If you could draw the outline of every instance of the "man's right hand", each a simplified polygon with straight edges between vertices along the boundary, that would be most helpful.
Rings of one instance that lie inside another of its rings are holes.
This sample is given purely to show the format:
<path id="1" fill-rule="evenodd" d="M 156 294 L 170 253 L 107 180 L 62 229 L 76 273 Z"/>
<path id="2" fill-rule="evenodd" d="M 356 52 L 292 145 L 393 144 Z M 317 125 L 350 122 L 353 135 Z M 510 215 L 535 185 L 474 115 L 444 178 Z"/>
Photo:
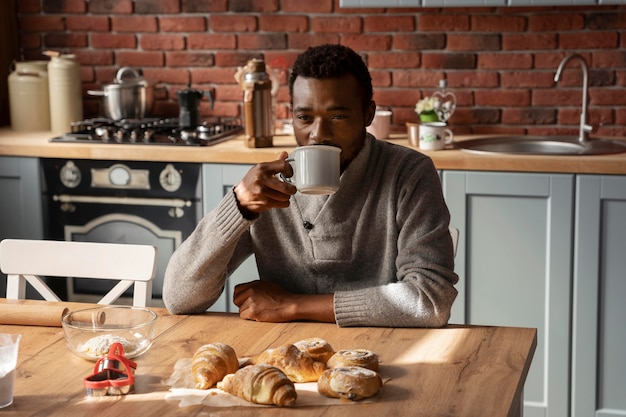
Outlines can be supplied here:
<path id="1" fill-rule="evenodd" d="M 284 182 L 276 178 L 276 174 L 281 173 L 286 177 L 292 176 L 293 172 L 290 164 L 284 160 L 288 157 L 287 152 L 281 152 L 276 161 L 261 163 L 251 168 L 241 181 L 234 187 L 234 192 L 245 217 L 246 211 L 252 213 L 259 213 L 274 208 L 285 208 L 289 206 L 289 198 L 298 191 L 294 185 Z"/>

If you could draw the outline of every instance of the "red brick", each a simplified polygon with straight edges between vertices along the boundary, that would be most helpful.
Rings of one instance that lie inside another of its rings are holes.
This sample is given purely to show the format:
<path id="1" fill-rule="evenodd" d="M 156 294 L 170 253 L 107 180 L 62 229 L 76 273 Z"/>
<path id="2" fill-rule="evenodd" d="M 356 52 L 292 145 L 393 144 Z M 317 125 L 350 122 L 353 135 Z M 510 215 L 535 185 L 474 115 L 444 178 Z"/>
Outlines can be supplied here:
<path id="1" fill-rule="evenodd" d="M 114 31 L 125 32 L 131 32 L 135 33 L 142 32 L 158 32 L 157 18 L 153 16 L 140 16 L 134 15 L 132 16 L 114 16 L 111 18 L 112 28 Z"/>
<path id="2" fill-rule="evenodd" d="M 345 35 L 341 37 L 342 44 L 343 44 L 359 52 L 368 51 L 387 51 L 391 49 L 392 43 L 392 37 L 389 35 Z"/>
<path id="3" fill-rule="evenodd" d="M 100 66 L 105 65 L 112 65 L 114 62 L 114 56 L 112 51 L 100 50 L 92 50 L 82 49 L 80 50 L 73 51 L 77 57 L 77 61 L 82 65 Z"/>
<path id="4" fill-rule="evenodd" d="M 626 125 L 626 108 L 617 108 L 616 111 L 615 122 L 618 124 L 622 125 Z"/>
<path id="5" fill-rule="evenodd" d="M 470 30 L 470 17 L 466 14 L 443 15 L 431 14 L 423 14 L 418 16 L 417 30 L 422 31 L 436 31 L 446 33 Z"/>
<path id="6" fill-rule="evenodd" d="M 242 113 L 239 104 L 227 102 L 219 101 L 216 99 L 215 105 L 212 114 L 221 116 L 226 117 L 241 117 Z"/>
<path id="7" fill-rule="evenodd" d="M 474 92 L 475 104 L 479 106 L 529 106 L 531 102 L 531 94 L 529 90 L 523 89 L 508 89 L 504 90 L 479 90 Z"/>
<path id="8" fill-rule="evenodd" d="M 143 74 L 145 79 L 154 84 L 159 83 L 163 83 L 187 85 L 190 80 L 190 76 L 188 71 L 177 68 L 172 69 L 166 68 L 157 68 L 143 67 Z"/>
<path id="9" fill-rule="evenodd" d="M 275 49 L 285 49 L 287 45 L 286 34 L 279 33 L 281 34 L 242 34 L 238 35 L 238 49 L 251 50 L 256 49 L 260 50 Z"/>
<path id="10" fill-rule="evenodd" d="M 178 103 L 170 101 L 157 100 L 155 101 L 152 109 L 151 116 L 156 117 L 173 117 L 178 116 L 179 107 Z"/>
<path id="11" fill-rule="evenodd" d="M 162 52 L 150 52 L 128 51 L 117 51 L 115 54 L 115 61 L 117 65 L 124 66 L 134 66 L 138 67 L 157 66 L 163 66 L 164 62 L 164 57 Z"/>
<path id="12" fill-rule="evenodd" d="M 133 14 L 133 4 L 132 0 L 89 0 L 89 13 L 106 14 Z"/>
<path id="13" fill-rule="evenodd" d="M 301 51 L 282 51 L 266 51 L 265 56 L 266 63 L 274 69 L 278 71 L 286 71 L 293 66 L 293 64 Z"/>
<path id="14" fill-rule="evenodd" d="M 603 88 L 593 88 L 589 90 L 590 105 L 610 105 L 615 106 L 626 107 L 626 96 L 623 90 L 617 89 L 607 88 L 601 87 Z"/>
<path id="15" fill-rule="evenodd" d="M 43 1 L 43 10 L 45 14 L 53 14 L 57 13 L 70 14 L 84 14 L 86 11 L 86 7 L 85 0 L 64 0 L 62 1 Z"/>
<path id="16" fill-rule="evenodd" d="M 65 30 L 64 19 L 62 16 L 31 16 L 27 15 L 18 18 L 18 28 L 20 32 L 43 32 L 55 30 Z"/>
<path id="17" fill-rule="evenodd" d="M 620 71 L 616 71 L 616 86 L 626 87 L 626 71 L 624 70 L 618 70 Z"/>
<path id="18" fill-rule="evenodd" d="M 413 89 L 414 88 L 433 87 L 438 86 L 439 80 L 443 78 L 443 72 L 435 71 L 411 70 L 402 70 L 404 71 L 394 72 L 392 76 L 393 84 L 394 87 L 400 87 Z"/>
<path id="19" fill-rule="evenodd" d="M 609 49 L 616 48 L 619 44 L 618 34 L 615 32 L 594 32 L 584 31 L 586 32 L 574 33 L 561 33 L 559 36 L 559 47 L 563 49 Z"/>
<path id="20" fill-rule="evenodd" d="M 234 76 L 236 72 L 237 68 L 212 67 L 193 68 L 190 70 L 191 74 L 191 81 L 196 84 L 200 83 L 223 84 L 231 84 L 236 82 Z"/>
<path id="21" fill-rule="evenodd" d="M 65 20 L 68 31 L 80 31 L 97 32 L 110 31 L 110 22 L 108 17 L 102 16 L 91 16 L 67 16 Z"/>
<path id="22" fill-rule="evenodd" d="M 185 48 L 185 39 L 183 35 L 177 35 L 169 34 L 165 35 L 159 34 L 143 34 L 140 38 L 140 45 L 143 50 L 181 50 Z"/>
<path id="23" fill-rule="evenodd" d="M 382 71 L 375 70 L 371 70 L 370 73 L 372 79 L 372 83 L 375 89 L 377 88 L 388 87 L 392 87 L 392 75 L 391 71 L 381 70 Z"/>
<path id="24" fill-rule="evenodd" d="M 532 54 L 528 53 L 494 53 L 479 54 L 477 60 L 477 69 L 527 69 L 532 68 L 533 60 Z"/>
<path id="25" fill-rule="evenodd" d="M 453 33 L 447 35 L 447 50 L 474 51 L 478 51 L 501 50 L 500 35 L 487 35 L 457 34 Z"/>
<path id="26" fill-rule="evenodd" d="M 209 13 L 228 12 L 228 0 L 182 0 L 182 5 L 181 3 L 183 13 Z"/>
<path id="27" fill-rule="evenodd" d="M 255 32 L 258 28 L 257 17 L 250 15 L 210 15 L 208 28 L 213 31 L 224 32 Z"/>
<path id="28" fill-rule="evenodd" d="M 19 43 L 23 49 L 28 49 L 35 48 L 40 49 L 42 44 L 41 35 L 38 33 L 23 33 L 19 35 Z M 39 50 L 39 55 L 38 59 L 41 59 L 41 50 Z"/>
<path id="29" fill-rule="evenodd" d="M 592 54 L 592 62 L 594 67 L 605 68 L 626 68 L 626 50 L 623 48 L 611 51 L 594 51 Z M 588 59 L 587 62 L 591 62 Z"/>
<path id="30" fill-rule="evenodd" d="M 516 16 L 496 14 L 491 14 L 489 15 L 472 15 L 470 19 L 471 25 L 471 30 L 474 32 L 495 32 L 499 33 L 518 32 L 522 32 L 526 30 L 527 20 L 525 16 Z"/>
<path id="31" fill-rule="evenodd" d="M 93 48 L 116 49 L 133 49 L 137 47 L 137 40 L 135 35 L 131 34 L 114 34 L 106 33 L 106 34 L 95 33 L 90 35 L 91 45 Z"/>
<path id="32" fill-rule="evenodd" d="M 514 35 L 502 34 L 502 44 L 503 50 L 550 50 L 557 49 L 558 45 L 558 34 L 554 33 L 543 33 L 539 34 L 516 34 Z"/>
<path id="33" fill-rule="evenodd" d="M 540 69 L 552 69 L 555 73 L 559 65 L 563 58 L 564 58 L 572 52 L 564 51 L 549 51 L 547 52 L 535 52 L 534 67 Z M 589 63 L 591 63 L 591 54 L 583 52 L 579 54 Z"/>
<path id="34" fill-rule="evenodd" d="M 173 17 L 164 16 L 160 16 L 158 22 L 160 32 L 201 32 L 205 31 L 207 27 L 206 18 L 202 16 Z"/>
<path id="35" fill-rule="evenodd" d="M 414 34 L 396 34 L 393 38 L 393 49 L 409 50 L 413 51 L 417 50 L 421 51 L 430 49 L 435 50 L 443 50 L 446 46 L 446 35 L 442 34 L 428 33 L 425 34 L 418 33 Z"/>
<path id="36" fill-rule="evenodd" d="M 376 92 L 376 100 L 378 105 L 391 106 L 403 106 L 414 107 L 419 99 L 412 91 L 407 92 L 407 91 L 395 89 L 377 89 Z"/>
<path id="37" fill-rule="evenodd" d="M 588 118 L 587 123 L 596 128 L 601 125 L 606 124 L 611 124 L 615 123 L 612 109 L 608 108 L 594 107 L 588 108 Z M 558 124 L 578 125 L 580 120 L 581 108 L 567 108 L 559 110 L 558 120 Z"/>
<path id="38" fill-rule="evenodd" d="M 259 26 L 261 31 L 276 32 L 307 32 L 309 28 L 308 25 L 308 17 L 301 15 L 266 15 L 268 14 L 259 16 Z"/>
<path id="39" fill-rule="evenodd" d="M 451 123 L 454 125 L 461 125 L 465 124 L 472 125 L 483 125 L 500 123 L 502 110 L 498 109 L 473 107 L 469 108 L 457 108 L 451 118 Z"/>
<path id="40" fill-rule="evenodd" d="M 602 126 L 596 131 L 595 135 L 599 136 L 612 137 L 622 138 L 626 137 L 626 126 Z"/>
<path id="41" fill-rule="evenodd" d="M 305 13 L 309 14 L 318 13 L 329 13 L 333 12 L 333 0 L 317 0 L 313 1 L 293 0 L 281 0 L 281 9 L 283 12 L 296 13 Z"/>
<path id="42" fill-rule="evenodd" d="M 510 124 L 531 125 L 535 124 L 539 125 L 554 124 L 556 121 L 556 110 L 549 108 L 503 108 L 501 116 L 501 122 L 505 124 Z"/>
<path id="43" fill-rule="evenodd" d="M 554 86 L 554 73 L 543 71 L 519 71 L 507 72 L 509 71 L 500 73 L 501 83 L 502 87 L 507 88 L 523 87 L 536 88 L 546 88 Z"/>
<path id="44" fill-rule="evenodd" d="M 302 51 L 309 47 L 326 43 L 330 43 L 332 44 L 339 43 L 340 38 L 339 34 L 323 33 L 307 33 L 305 34 L 288 34 L 288 48 L 297 50 Z"/>
<path id="45" fill-rule="evenodd" d="M 275 12 L 279 10 L 279 0 L 229 0 L 229 11 L 239 13 L 244 12 L 267 13 Z"/>
<path id="46" fill-rule="evenodd" d="M 312 31 L 318 33 L 339 33 L 343 34 L 352 33 L 361 33 L 363 24 L 361 17 L 347 16 L 341 16 L 339 17 L 329 16 L 327 17 L 312 17 Z"/>
<path id="47" fill-rule="evenodd" d="M 367 63 L 370 68 L 387 68 L 391 69 L 396 68 L 417 68 L 420 63 L 420 58 L 418 53 L 409 53 L 385 52 L 380 53 L 369 53 Z"/>
<path id="48" fill-rule="evenodd" d="M 191 34 L 187 36 L 187 45 L 189 49 L 206 49 L 210 50 L 215 49 L 236 49 L 236 36 L 232 34 Z"/>
<path id="49" fill-rule="evenodd" d="M 585 20 L 583 14 L 575 14 L 559 13 L 557 14 L 546 14 L 532 15 L 528 17 L 528 30 L 534 32 L 551 32 L 553 31 L 560 32 L 576 30 L 583 30 L 585 26 Z"/>
<path id="50" fill-rule="evenodd" d="M 487 71 L 454 71 L 447 74 L 448 89 L 454 92 L 455 89 L 464 88 L 494 88 L 499 87 L 499 77 L 497 72 Z"/>
<path id="51" fill-rule="evenodd" d="M 87 38 L 86 34 L 82 33 L 76 33 L 72 34 L 66 33 L 58 33 L 52 32 L 44 35 L 44 44 L 49 48 L 64 48 L 71 47 L 69 48 L 83 47 L 87 46 Z"/>
<path id="52" fill-rule="evenodd" d="M 165 52 L 165 63 L 166 67 L 185 67 L 185 68 L 198 66 L 205 67 L 214 65 L 214 55 L 210 52 L 202 52 L 179 51 L 175 52 Z"/>
<path id="53" fill-rule="evenodd" d="M 180 13 L 180 0 L 134 0 L 135 6 L 134 13 L 145 14 L 163 14 Z"/>
<path id="54" fill-rule="evenodd" d="M 581 103 L 581 91 L 578 89 L 566 89 L 555 88 L 551 89 L 537 89 L 533 91 L 532 98 L 532 106 L 546 106 L 561 107 L 574 106 L 580 109 Z"/>
<path id="55" fill-rule="evenodd" d="M 21 0 L 15 2 L 18 14 L 41 13 L 41 0 Z"/>
<path id="56" fill-rule="evenodd" d="M 413 32 L 415 29 L 415 18 L 412 16 L 393 16 L 376 15 L 372 16 L 365 16 L 363 20 L 364 33 L 381 32 Z"/>
<path id="57" fill-rule="evenodd" d="M 476 55 L 468 53 L 424 53 L 422 56 L 422 68 L 427 69 L 469 69 L 476 68 Z"/>
<path id="58" fill-rule="evenodd" d="M 239 103 L 243 101 L 243 93 L 241 88 L 236 84 L 221 84 L 216 87 L 216 99 L 219 99 L 219 101 L 235 102 Z"/>
<path id="59" fill-rule="evenodd" d="M 589 29 L 596 30 L 603 30 L 618 29 L 622 30 L 626 29 L 626 11 L 622 5 L 622 10 L 616 10 L 609 12 L 591 13 L 587 18 L 587 24 Z"/>
<path id="60" fill-rule="evenodd" d="M 237 50 L 235 51 L 217 52 L 215 55 L 215 65 L 219 67 L 235 67 L 242 66 L 246 65 L 249 60 L 253 58 L 263 58 L 262 54 L 258 52 L 253 52 Z"/>

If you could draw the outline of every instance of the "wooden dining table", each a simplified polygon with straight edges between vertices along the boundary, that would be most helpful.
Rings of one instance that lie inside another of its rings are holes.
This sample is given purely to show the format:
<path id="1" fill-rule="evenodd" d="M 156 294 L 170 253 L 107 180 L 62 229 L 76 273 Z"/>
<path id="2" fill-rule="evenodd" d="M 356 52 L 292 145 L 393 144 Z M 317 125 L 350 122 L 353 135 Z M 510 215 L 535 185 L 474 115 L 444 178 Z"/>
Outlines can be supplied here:
<path id="1" fill-rule="evenodd" d="M 537 331 L 533 328 L 451 325 L 441 328 L 383 328 L 363 327 L 341 328 L 334 324 L 306 322 L 264 323 L 243 320 L 234 314 L 209 312 L 198 315 L 173 315 L 161 308 L 150 308 L 158 314 L 153 345 L 145 354 L 134 359 L 137 364 L 134 392 L 126 395 L 97 397 L 86 396 L 82 379 L 93 372 L 94 363 L 74 355 L 66 345 L 62 328 L 54 326 L 0 324 L 0 333 L 22 333 L 19 351 L 14 392 L 14 403 L 0 413 L 17 417 L 34 416 L 144 417 L 185 416 L 306 416 L 357 416 L 361 417 L 400 416 L 456 416 L 471 417 L 522 416 L 524 384 L 536 346 Z M 252 356 L 267 349 L 311 337 L 326 339 L 334 349 L 368 349 L 379 355 L 381 376 L 385 382 L 379 393 L 368 401 L 358 402 L 337 399 L 333 404 L 298 406 L 284 408 L 265 406 L 214 407 L 200 404 L 181 407 L 181 402 L 165 398 L 171 390 L 167 383 L 179 359 L 190 358 L 199 347 L 206 343 L 221 342 L 231 345 L 240 357 Z M 63 305 L 72 310 L 91 305 L 23 300 L 19 301 L 0 299 L 0 303 L 20 304 L 26 309 L 35 310 L 44 306 Z"/>

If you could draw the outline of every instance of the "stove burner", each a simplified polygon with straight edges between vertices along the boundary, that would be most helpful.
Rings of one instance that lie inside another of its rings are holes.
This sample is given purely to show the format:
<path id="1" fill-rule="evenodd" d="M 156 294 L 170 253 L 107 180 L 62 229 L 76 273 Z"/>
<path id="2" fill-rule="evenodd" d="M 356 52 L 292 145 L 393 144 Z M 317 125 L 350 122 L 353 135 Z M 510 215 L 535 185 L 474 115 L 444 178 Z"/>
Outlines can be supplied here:
<path id="1" fill-rule="evenodd" d="M 239 118 L 220 118 L 216 117 L 205 120 L 195 128 L 180 129 L 177 118 L 160 119 L 156 118 L 142 119 L 125 119 L 118 121 L 114 121 L 104 118 L 94 118 L 72 123 L 71 131 L 49 141 L 54 142 L 91 143 L 141 144 L 195 146 L 205 146 L 215 144 L 229 139 L 243 132 L 244 128 Z"/>

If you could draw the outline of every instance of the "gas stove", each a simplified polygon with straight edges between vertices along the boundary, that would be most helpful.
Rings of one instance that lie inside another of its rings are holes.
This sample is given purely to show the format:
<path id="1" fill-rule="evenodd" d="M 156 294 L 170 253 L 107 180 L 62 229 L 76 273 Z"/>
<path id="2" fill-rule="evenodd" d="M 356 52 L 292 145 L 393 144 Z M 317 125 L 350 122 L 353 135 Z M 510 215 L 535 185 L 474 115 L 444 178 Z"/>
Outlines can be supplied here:
<path id="1" fill-rule="evenodd" d="M 205 120 L 199 125 L 194 128 L 181 128 L 177 118 L 168 118 L 126 119 L 115 121 L 105 118 L 94 118 L 72 123 L 72 131 L 50 139 L 50 142 L 120 144 L 152 145 L 205 146 L 212 145 L 229 139 L 244 132 L 244 126 L 239 118 L 220 118 L 216 117 Z"/>

